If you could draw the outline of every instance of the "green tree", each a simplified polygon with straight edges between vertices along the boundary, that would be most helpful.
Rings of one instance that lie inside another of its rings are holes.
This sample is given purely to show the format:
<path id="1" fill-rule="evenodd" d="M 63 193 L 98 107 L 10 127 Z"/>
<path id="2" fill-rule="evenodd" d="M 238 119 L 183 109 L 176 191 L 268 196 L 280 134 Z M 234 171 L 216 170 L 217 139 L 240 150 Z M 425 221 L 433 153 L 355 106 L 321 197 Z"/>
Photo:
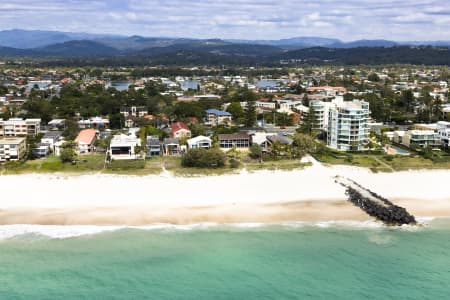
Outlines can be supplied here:
<path id="1" fill-rule="evenodd" d="M 242 118 L 244 115 L 244 111 L 240 103 L 238 102 L 233 102 L 228 106 L 227 110 L 232 116 L 234 120 L 238 120 Z"/>
<path id="2" fill-rule="evenodd" d="M 62 150 L 61 151 L 60 155 L 60 159 L 63 163 L 67 163 L 75 161 L 77 155 L 75 151 L 71 148 L 66 148 Z"/>
<path id="3" fill-rule="evenodd" d="M 372 82 L 379 82 L 380 80 L 379 76 L 375 73 L 371 73 L 368 77 L 368 80 Z"/>
<path id="4" fill-rule="evenodd" d="M 262 150 L 263 150 L 261 146 L 257 144 L 252 144 L 250 148 L 250 154 L 249 152 L 250 157 L 254 159 L 259 159 L 261 163 L 262 161 Z"/>
<path id="5" fill-rule="evenodd" d="M 256 106 L 255 101 L 248 101 L 245 109 L 244 120 L 244 122 L 245 126 L 249 128 L 254 126 L 256 123 Z"/>

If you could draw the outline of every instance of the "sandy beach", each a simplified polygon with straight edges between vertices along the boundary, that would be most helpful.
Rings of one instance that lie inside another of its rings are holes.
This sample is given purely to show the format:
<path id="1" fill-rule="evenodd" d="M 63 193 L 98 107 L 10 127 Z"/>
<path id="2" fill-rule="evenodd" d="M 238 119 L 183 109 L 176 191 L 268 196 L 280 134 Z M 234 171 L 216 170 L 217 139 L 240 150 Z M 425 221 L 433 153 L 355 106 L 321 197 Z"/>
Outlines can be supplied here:
<path id="1" fill-rule="evenodd" d="M 0 224 L 85 225 L 130 225 L 134 226 L 158 223 L 187 224 L 204 222 L 227 223 L 257 222 L 268 223 L 295 221 L 362 221 L 372 219 L 347 201 L 344 188 L 334 182 L 333 176 L 340 175 L 353 179 L 362 185 L 404 207 L 417 217 L 450 217 L 450 194 L 446 186 L 450 181 L 450 170 L 431 170 L 390 173 L 373 173 L 369 170 L 361 168 L 341 166 L 328 167 L 315 163 L 304 170 L 288 171 L 261 171 L 250 173 L 244 171 L 239 174 L 207 177 L 175 177 L 168 173 L 148 176 L 88 175 L 80 176 L 56 175 L 21 175 L 0 177 Z"/>

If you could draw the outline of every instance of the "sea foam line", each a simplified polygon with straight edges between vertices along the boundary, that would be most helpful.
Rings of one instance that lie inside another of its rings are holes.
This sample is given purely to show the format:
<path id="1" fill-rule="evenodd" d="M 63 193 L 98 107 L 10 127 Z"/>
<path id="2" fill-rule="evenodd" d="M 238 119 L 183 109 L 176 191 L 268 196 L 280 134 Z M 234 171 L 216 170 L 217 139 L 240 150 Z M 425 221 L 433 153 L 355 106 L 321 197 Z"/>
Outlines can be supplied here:
<path id="1" fill-rule="evenodd" d="M 360 222 L 353 221 L 331 221 L 327 222 L 295 222 L 273 223 L 240 223 L 230 224 L 208 223 L 200 223 L 184 225 L 166 224 L 152 224 L 144 226 L 128 226 L 124 225 L 108 226 L 86 225 L 28 225 L 24 224 L 12 225 L 0 225 L 0 240 L 5 240 L 28 235 L 44 236 L 53 239 L 66 239 L 124 230 L 164 231 L 198 231 L 221 230 L 255 231 L 262 230 L 283 229 L 292 230 L 311 227 L 320 228 L 358 228 L 365 229 L 386 227 L 381 223 L 373 221 Z"/>

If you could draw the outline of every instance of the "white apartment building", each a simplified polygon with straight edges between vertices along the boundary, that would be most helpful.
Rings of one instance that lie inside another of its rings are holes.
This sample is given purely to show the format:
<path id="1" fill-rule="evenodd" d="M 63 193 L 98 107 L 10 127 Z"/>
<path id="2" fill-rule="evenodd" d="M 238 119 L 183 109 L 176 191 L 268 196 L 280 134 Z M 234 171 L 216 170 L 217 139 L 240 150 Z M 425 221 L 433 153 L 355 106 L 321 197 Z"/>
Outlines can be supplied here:
<path id="1" fill-rule="evenodd" d="M 311 100 L 309 104 L 310 110 L 309 112 L 314 114 L 315 118 L 315 128 L 313 129 L 327 131 L 328 129 L 329 112 L 331 108 L 337 105 L 342 105 L 344 102 L 344 98 L 339 96 L 330 102 L 327 102 L 319 100 Z"/>
<path id="2" fill-rule="evenodd" d="M 8 137 L 0 140 L 0 162 L 13 161 L 17 161 L 21 159 L 25 156 L 26 152 L 26 139 L 21 137 Z"/>
<path id="3" fill-rule="evenodd" d="M 369 139 L 369 130 L 368 121 L 370 116 L 369 103 L 359 100 L 337 103 L 329 109 L 328 118 L 328 126 L 327 143 L 329 147 L 339 150 L 346 151 L 361 151 L 365 150 Z"/>
<path id="4" fill-rule="evenodd" d="M 13 118 L 6 120 L 0 119 L 0 136 L 10 137 L 23 136 L 35 136 L 40 133 L 41 119 L 26 119 L 26 120 L 18 118 Z"/>

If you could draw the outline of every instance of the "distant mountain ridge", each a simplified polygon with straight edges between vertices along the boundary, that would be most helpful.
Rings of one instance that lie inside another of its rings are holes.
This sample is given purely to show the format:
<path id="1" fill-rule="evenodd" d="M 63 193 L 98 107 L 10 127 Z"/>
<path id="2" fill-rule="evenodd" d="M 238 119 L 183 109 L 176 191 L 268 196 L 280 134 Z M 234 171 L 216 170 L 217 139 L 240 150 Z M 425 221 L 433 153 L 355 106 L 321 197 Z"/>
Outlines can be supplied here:
<path id="1" fill-rule="evenodd" d="M 437 41 L 433 46 L 419 46 L 420 42 L 412 42 L 413 45 L 406 45 L 386 40 L 362 40 L 346 43 L 338 40 L 315 37 L 303 37 L 279 40 L 252 41 L 240 40 L 172 38 L 149 38 L 138 36 L 124 37 L 126 36 L 94 35 L 79 33 L 65 33 L 38 31 L 31 33 L 27 31 L 15 30 L 6 32 L 0 32 L 0 41 L 9 35 L 22 35 L 29 38 L 30 44 L 26 44 L 26 38 L 21 41 L 16 36 L 5 45 L 20 44 L 23 48 L 0 45 L 0 57 L 19 57 L 69 60 L 73 61 L 78 60 L 81 65 L 88 58 L 94 58 L 90 62 L 97 60 L 104 64 L 116 64 L 120 62 L 138 65 L 144 62 L 156 65 L 230 65 L 243 66 L 263 64 L 270 65 L 280 65 L 280 63 L 343 64 L 403 64 L 450 65 L 450 43 L 443 41 Z M 61 39 L 63 41 L 45 45 L 46 43 Z M 27 47 L 32 43 L 40 46 L 32 48 Z"/>
<path id="2" fill-rule="evenodd" d="M 80 33 L 52 31 L 30 30 L 13 29 L 9 30 L 0 31 L 0 46 L 21 49 L 31 49 L 40 48 L 56 44 L 79 40 L 93 41 L 121 51 L 137 51 L 152 48 L 166 47 L 181 44 L 194 43 L 200 41 L 207 41 L 212 39 L 174 38 L 162 37 L 125 36 L 121 35 Z M 422 41 L 400 42 L 385 40 L 359 40 L 348 42 L 344 42 L 339 39 L 307 36 L 275 40 L 253 40 L 229 39 L 219 40 L 225 43 L 263 45 L 278 47 L 287 50 L 316 47 L 339 48 L 372 47 L 390 47 L 404 45 L 424 45 L 450 47 L 450 41 Z"/>

